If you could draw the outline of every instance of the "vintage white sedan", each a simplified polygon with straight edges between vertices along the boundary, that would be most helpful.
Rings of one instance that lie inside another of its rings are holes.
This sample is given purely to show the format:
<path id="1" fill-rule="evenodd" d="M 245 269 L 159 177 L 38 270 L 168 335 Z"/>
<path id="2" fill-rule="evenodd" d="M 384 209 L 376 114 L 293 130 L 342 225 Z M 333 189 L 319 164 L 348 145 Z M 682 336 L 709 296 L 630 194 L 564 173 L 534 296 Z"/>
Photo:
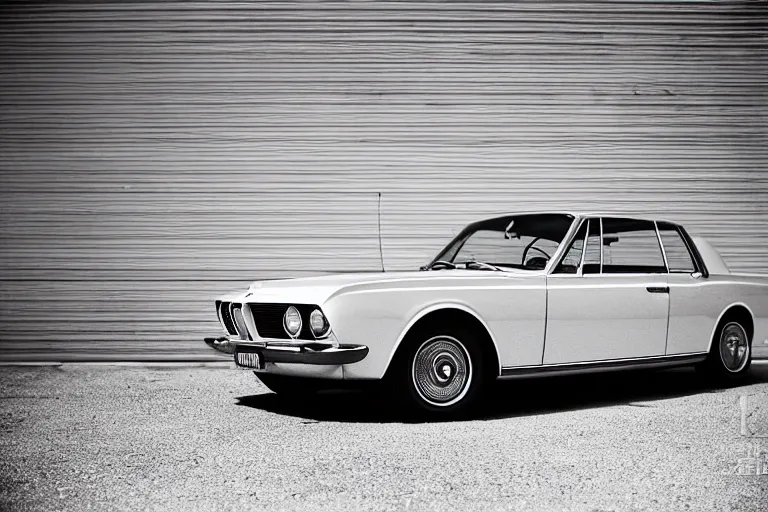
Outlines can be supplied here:
<path id="1" fill-rule="evenodd" d="M 716 251 L 705 240 L 691 238 L 683 227 L 674 222 L 609 215 L 556 212 L 506 215 L 468 224 L 422 271 L 349 274 L 253 283 L 248 290 L 219 298 L 214 306 L 226 335 L 205 339 L 210 347 L 233 355 L 236 366 L 252 369 L 265 385 L 277 393 L 310 393 L 333 381 L 380 381 L 416 410 L 446 415 L 467 411 L 493 379 L 645 367 L 658 367 L 693 364 L 718 379 L 742 378 L 750 366 L 753 342 L 768 339 L 768 276 L 732 274 Z"/>

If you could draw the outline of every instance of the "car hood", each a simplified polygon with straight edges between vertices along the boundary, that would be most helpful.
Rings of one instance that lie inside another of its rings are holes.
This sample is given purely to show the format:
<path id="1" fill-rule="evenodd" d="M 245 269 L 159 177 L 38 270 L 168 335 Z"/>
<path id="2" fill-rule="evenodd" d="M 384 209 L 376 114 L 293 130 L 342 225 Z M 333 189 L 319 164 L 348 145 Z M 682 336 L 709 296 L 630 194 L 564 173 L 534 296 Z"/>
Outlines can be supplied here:
<path id="1" fill-rule="evenodd" d="M 428 283 L 432 286 L 441 283 L 454 284 L 456 280 L 472 279 L 471 280 L 499 277 L 500 273 L 487 271 L 458 269 L 456 270 L 388 272 L 337 274 L 311 277 L 282 279 L 252 282 L 247 292 L 237 292 L 220 298 L 220 300 L 277 303 L 287 303 L 322 304 L 335 294 L 345 290 L 365 288 L 379 288 L 408 286 L 417 287 Z M 503 272 L 504 277 L 512 279 L 520 279 L 543 274 L 543 272 L 531 271 L 516 271 Z"/>

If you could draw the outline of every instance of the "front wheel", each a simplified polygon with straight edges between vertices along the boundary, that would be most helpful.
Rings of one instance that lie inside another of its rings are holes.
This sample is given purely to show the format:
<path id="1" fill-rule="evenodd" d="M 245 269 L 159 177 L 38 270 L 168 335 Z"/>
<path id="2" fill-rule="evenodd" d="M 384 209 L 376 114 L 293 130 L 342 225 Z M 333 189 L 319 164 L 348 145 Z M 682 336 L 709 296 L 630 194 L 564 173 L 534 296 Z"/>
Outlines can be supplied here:
<path id="1" fill-rule="evenodd" d="M 432 332 L 413 337 L 398 360 L 394 362 L 393 376 L 395 388 L 416 413 L 426 413 L 436 416 L 448 417 L 460 415 L 468 412 L 475 406 L 488 379 L 483 357 L 479 345 L 469 333 L 453 332 Z"/>
<path id="2" fill-rule="evenodd" d="M 751 349 L 749 337 L 744 327 L 738 321 L 726 321 L 719 329 L 713 340 L 712 347 L 703 367 L 707 372 L 717 378 L 724 380 L 736 380 L 744 377 L 747 373 L 751 364 Z"/>

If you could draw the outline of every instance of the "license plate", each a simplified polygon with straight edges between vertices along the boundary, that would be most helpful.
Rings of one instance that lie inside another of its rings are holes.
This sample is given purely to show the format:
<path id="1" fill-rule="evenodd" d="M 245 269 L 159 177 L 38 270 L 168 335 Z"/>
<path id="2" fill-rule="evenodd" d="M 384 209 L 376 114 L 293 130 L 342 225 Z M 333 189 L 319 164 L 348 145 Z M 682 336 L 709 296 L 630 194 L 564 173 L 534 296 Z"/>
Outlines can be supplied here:
<path id="1" fill-rule="evenodd" d="M 235 355 L 235 361 L 238 366 L 246 368 L 261 369 L 263 368 L 263 361 L 259 354 L 254 352 L 237 352 Z"/>

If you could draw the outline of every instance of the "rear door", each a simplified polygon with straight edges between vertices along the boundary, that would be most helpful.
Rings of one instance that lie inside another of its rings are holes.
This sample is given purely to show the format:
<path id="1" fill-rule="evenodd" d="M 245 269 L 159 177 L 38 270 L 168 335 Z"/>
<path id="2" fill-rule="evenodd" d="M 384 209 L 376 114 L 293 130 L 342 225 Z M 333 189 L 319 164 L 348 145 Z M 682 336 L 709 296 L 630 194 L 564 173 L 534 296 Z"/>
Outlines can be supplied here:
<path id="1" fill-rule="evenodd" d="M 560 364 L 658 356 L 665 355 L 669 307 L 669 292 L 666 266 L 654 222 L 617 218 L 593 218 L 580 228 L 570 248 L 566 251 L 563 259 L 547 277 L 547 320 L 543 364 Z"/>
<path id="2" fill-rule="evenodd" d="M 714 293 L 714 287 L 707 287 L 707 279 L 704 279 L 691 253 L 689 244 L 682 235 L 679 227 L 670 223 L 659 222 L 658 227 L 669 269 L 670 303 L 670 314 L 666 354 L 673 355 L 707 352 L 713 329 L 712 311 L 706 298 L 708 293 Z"/>

